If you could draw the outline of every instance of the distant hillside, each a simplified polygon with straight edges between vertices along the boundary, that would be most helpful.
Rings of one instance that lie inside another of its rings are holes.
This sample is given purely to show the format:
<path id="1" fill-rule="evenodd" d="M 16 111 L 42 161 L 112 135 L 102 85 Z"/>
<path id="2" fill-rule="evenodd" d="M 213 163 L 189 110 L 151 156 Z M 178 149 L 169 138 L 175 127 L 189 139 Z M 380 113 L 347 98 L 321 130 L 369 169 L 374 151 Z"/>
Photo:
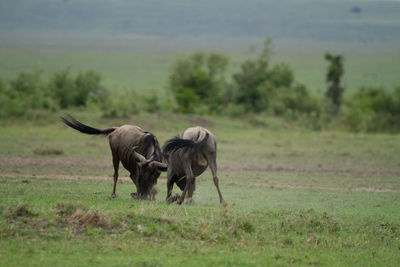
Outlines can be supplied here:
<path id="1" fill-rule="evenodd" d="M 134 33 L 138 34 L 177 37 L 205 36 L 216 37 L 256 37 L 289 38 L 313 40 L 356 41 L 368 42 L 375 41 L 391 42 L 400 40 L 400 1 L 324 0 L 246 0 L 210 0 L 194 1 L 172 0 L 165 1 L 161 0 L 115 0 L 111 1 L 101 0 L 1 0 L 0 5 L 0 33 L 11 32 L 19 30 L 46 30 L 83 33 L 106 34 Z"/>

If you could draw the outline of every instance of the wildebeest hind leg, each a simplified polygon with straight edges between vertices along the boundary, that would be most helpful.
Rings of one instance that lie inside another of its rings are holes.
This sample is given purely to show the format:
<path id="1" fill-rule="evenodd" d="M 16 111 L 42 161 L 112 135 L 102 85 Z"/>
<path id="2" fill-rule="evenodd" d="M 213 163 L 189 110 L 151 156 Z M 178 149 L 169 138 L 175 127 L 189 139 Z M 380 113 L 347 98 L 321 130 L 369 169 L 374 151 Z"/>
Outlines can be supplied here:
<path id="1" fill-rule="evenodd" d="M 219 197 L 220 199 L 220 203 L 224 203 L 222 202 L 224 201 L 219 187 L 219 181 L 217 175 L 217 168 L 216 157 L 216 153 L 213 153 L 215 154 L 211 154 L 208 158 L 207 156 L 208 161 L 213 177 L 213 181 L 215 185 L 218 192 Z"/>
<path id="2" fill-rule="evenodd" d="M 186 194 L 188 191 L 190 195 L 190 193 L 189 189 L 192 185 L 193 182 L 194 184 L 194 176 L 191 168 L 190 165 L 185 167 L 185 172 L 187 179 L 186 185 L 179 200 L 177 202 L 178 204 L 182 204 L 184 200 Z M 190 198 L 193 196 L 189 195 L 189 199 Z"/>
<path id="3" fill-rule="evenodd" d="M 118 179 L 118 174 L 119 164 L 120 160 L 119 160 L 118 156 L 113 154 L 113 162 L 114 170 L 114 174 L 113 179 L 114 177 L 114 182 L 113 189 L 112 198 L 115 198 L 116 196 L 116 186 Z"/>
<path id="4" fill-rule="evenodd" d="M 174 177 L 168 177 L 167 186 L 167 195 L 166 200 L 167 202 L 171 202 L 171 200 L 170 200 L 174 184 Z"/>

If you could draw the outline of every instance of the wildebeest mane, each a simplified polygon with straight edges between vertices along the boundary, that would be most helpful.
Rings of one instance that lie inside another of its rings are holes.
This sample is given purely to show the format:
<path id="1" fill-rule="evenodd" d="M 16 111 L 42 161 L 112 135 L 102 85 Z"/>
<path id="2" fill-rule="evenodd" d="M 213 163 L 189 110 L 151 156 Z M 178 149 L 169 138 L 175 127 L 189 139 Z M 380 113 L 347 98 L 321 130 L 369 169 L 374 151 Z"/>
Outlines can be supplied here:
<path id="1" fill-rule="evenodd" d="M 209 135 L 207 132 L 206 135 L 200 142 L 196 142 L 192 140 L 188 139 L 184 139 L 178 136 L 168 140 L 164 145 L 162 149 L 163 153 L 163 156 L 166 158 L 171 153 L 180 149 L 184 149 L 188 150 L 191 149 L 195 149 L 202 146 L 203 145 L 207 142 Z"/>
<path id="2" fill-rule="evenodd" d="M 93 135 L 107 135 L 114 131 L 116 129 L 114 128 L 108 128 L 103 130 L 97 129 L 81 123 L 68 114 L 68 119 L 64 118 L 66 117 L 61 117 L 61 119 L 65 124 L 78 131 L 86 134 Z"/>

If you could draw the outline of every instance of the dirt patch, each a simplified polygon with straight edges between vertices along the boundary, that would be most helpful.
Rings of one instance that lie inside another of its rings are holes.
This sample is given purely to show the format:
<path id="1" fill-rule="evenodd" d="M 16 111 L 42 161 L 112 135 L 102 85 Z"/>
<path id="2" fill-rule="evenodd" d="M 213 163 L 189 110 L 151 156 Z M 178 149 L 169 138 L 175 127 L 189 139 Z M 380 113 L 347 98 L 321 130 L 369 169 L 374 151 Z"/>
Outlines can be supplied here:
<path id="1" fill-rule="evenodd" d="M 70 175 L 50 174 L 42 175 L 22 173 L 1 173 L 2 178 L 3 177 L 10 178 L 29 178 L 46 179 L 50 178 L 51 179 L 58 179 L 75 180 L 79 179 L 94 180 L 108 180 L 112 181 L 114 179 L 110 176 L 103 176 L 83 175 Z M 118 180 L 129 181 L 131 181 L 131 179 L 126 177 L 119 177 Z"/>
<path id="2" fill-rule="evenodd" d="M 281 167 L 252 165 L 242 164 L 236 164 L 234 165 L 219 165 L 219 170 L 224 171 L 222 170 L 237 171 L 248 171 L 271 172 L 284 172 L 307 173 L 340 173 L 361 174 L 400 174 L 400 169 L 367 169 L 369 168 L 363 169 L 340 169 L 318 168 L 299 168 Z"/>
<path id="3" fill-rule="evenodd" d="M 400 193 L 400 190 L 394 189 L 376 188 L 360 187 L 352 188 L 330 187 L 321 187 L 309 186 L 311 187 L 305 186 L 298 186 L 283 184 L 278 184 L 266 182 L 258 182 L 248 183 L 236 182 L 232 182 L 229 184 L 244 185 L 253 185 L 265 187 L 276 188 L 282 188 L 303 189 L 323 190 L 342 191 L 362 191 L 371 192 L 386 193 L 390 192 L 395 193 Z"/>
<path id="4" fill-rule="evenodd" d="M 109 160 L 102 159 L 92 160 L 94 159 L 78 158 L 64 157 L 60 156 L 54 157 L 50 156 L 20 157 L 9 157 L 2 155 L 0 157 L 0 168 L 12 168 L 19 169 L 24 168 L 37 169 L 41 168 L 50 169 L 77 169 L 81 168 L 98 169 L 112 169 L 111 156 Z"/>
<path id="5" fill-rule="evenodd" d="M 105 180 L 112 181 L 112 176 L 94 175 L 83 175 L 57 174 L 58 170 L 90 169 L 103 170 L 112 173 L 113 167 L 110 159 L 97 159 L 75 158 L 60 156 L 55 157 L 47 156 L 29 156 L 23 157 L 19 156 L 8 157 L 4 155 L 0 155 L 0 170 L 1 176 L 11 178 L 44 178 L 67 179 L 76 179 Z M 219 165 L 219 171 L 247 171 L 268 172 L 311 173 L 358 174 L 374 174 L 378 175 L 383 174 L 392 174 L 396 175 L 400 174 L 400 169 L 351 169 L 307 168 L 264 166 L 243 163 L 239 164 L 229 164 L 229 162 Z M 277 184 L 259 181 L 248 181 L 243 183 L 237 182 L 232 182 L 233 184 L 254 185 L 269 187 L 284 188 L 314 189 L 325 190 L 343 190 L 377 192 L 400 192 L 400 190 L 383 188 L 371 188 L 367 187 L 347 188 L 341 187 L 335 188 L 307 186 L 296 186 L 285 184 Z M 127 181 L 132 181 L 127 176 L 120 176 L 118 180 Z M 4 170 L 18 169 L 18 173 L 11 173 L 13 172 Z M 43 169 L 45 174 L 32 174 L 37 170 L 41 170 L 37 172 L 43 173 Z M 165 177 L 157 180 L 165 184 Z M 120 166 L 121 170 L 124 167 Z"/>
<path id="6" fill-rule="evenodd" d="M 386 192 L 400 193 L 400 190 L 394 189 L 379 188 L 359 187 L 354 188 L 334 187 L 326 187 L 304 186 L 297 186 L 285 184 L 279 184 L 267 182 L 254 182 L 254 181 L 246 183 L 247 182 L 228 182 L 226 183 L 237 185 L 252 185 L 265 187 L 276 188 L 306 189 L 321 190 L 346 191 L 364 191 L 369 192 L 388 193 Z M 40 175 L 20 174 L 10 173 L 2 173 L 1 176 L 8 178 L 26 178 L 49 179 L 47 178 L 56 179 L 65 179 L 72 180 L 76 179 L 99 180 L 112 180 L 112 177 L 104 176 L 96 176 L 74 175 L 58 175 L 56 174 Z M 166 178 L 159 178 L 158 182 L 162 183 L 166 183 Z M 120 177 L 119 180 L 128 181 L 132 181 L 128 178 L 124 177 Z"/>
<path id="7" fill-rule="evenodd" d="M 26 168 L 33 169 L 82 169 L 113 170 L 111 159 L 98 159 L 76 158 L 61 156 L 57 157 L 45 156 L 30 157 L 32 156 L 22 157 L 8 157 L 4 155 L 0 155 L 0 168 L 18 169 L 22 169 Z M 243 163 L 239 164 L 238 163 L 232 164 L 219 164 L 219 170 L 222 171 L 226 170 L 231 171 L 247 171 L 270 172 L 283 172 L 306 173 L 338 173 L 361 174 L 400 174 L 400 169 L 355 169 L 321 168 L 302 168 L 292 167 L 270 166 L 272 165 L 264 166 Z"/>

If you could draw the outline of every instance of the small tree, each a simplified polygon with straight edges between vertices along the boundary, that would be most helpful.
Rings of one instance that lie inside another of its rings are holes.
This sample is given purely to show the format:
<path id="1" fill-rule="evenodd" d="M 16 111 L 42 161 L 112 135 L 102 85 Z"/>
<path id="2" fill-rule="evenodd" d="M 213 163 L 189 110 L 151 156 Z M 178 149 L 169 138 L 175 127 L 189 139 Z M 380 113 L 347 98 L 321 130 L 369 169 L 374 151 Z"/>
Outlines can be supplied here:
<path id="1" fill-rule="evenodd" d="M 53 98 L 56 100 L 61 108 L 67 108 L 73 106 L 86 106 L 89 99 L 93 100 L 95 102 L 102 102 L 107 95 L 106 90 L 100 85 L 101 79 L 101 75 L 93 71 L 88 71 L 79 73 L 75 78 L 71 77 L 71 76 L 68 70 L 63 70 L 53 74 L 48 85 L 48 89 Z"/>
<path id="2" fill-rule="evenodd" d="M 67 108 L 72 105 L 74 97 L 75 90 L 74 81 L 70 76 L 68 70 L 63 70 L 53 74 L 48 85 L 49 91 L 52 96 L 58 103 L 61 108 Z"/>
<path id="3" fill-rule="evenodd" d="M 333 106 L 333 113 L 337 113 L 339 110 L 343 100 L 342 101 L 344 89 L 341 85 L 341 79 L 344 72 L 343 61 L 343 57 L 340 55 L 331 55 L 330 53 L 326 53 L 325 58 L 330 64 L 326 76 L 326 80 L 328 84 L 328 89 L 326 93 L 326 96 Z"/>
<path id="4" fill-rule="evenodd" d="M 73 104 L 77 106 L 86 106 L 89 99 L 93 100 L 95 102 L 101 102 L 107 94 L 104 88 L 100 85 L 101 79 L 101 75 L 93 71 L 80 72 L 75 79 L 75 90 Z"/>
<path id="5" fill-rule="evenodd" d="M 249 59 L 242 63 L 240 67 L 240 71 L 234 74 L 233 76 L 235 91 L 235 95 L 234 99 L 236 104 L 243 105 L 247 111 L 255 111 L 257 112 L 263 110 L 265 106 L 264 99 L 263 95 L 264 95 L 265 88 L 264 84 L 269 78 L 268 65 L 269 67 L 269 58 L 271 51 L 270 46 L 271 42 L 269 39 L 265 41 L 264 46 L 258 58 L 254 59 Z"/>
<path id="6" fill-rule="evenodd" d="M 221 92 L 224 88 L 225 84 L 225 72 L 228 62 L 228 58 L 225 56 L 220 54 L 214 53 L 207 54 L 203 52 L 198 52 L 178 61 L 177 61 L 169 78 L 169 88 L 173 94 L 178 104 L 180 111 L 184 113 L 192 113 L 200 106 L 206 106 L 212 110 L 218 110 L 221 102 Z"/>

